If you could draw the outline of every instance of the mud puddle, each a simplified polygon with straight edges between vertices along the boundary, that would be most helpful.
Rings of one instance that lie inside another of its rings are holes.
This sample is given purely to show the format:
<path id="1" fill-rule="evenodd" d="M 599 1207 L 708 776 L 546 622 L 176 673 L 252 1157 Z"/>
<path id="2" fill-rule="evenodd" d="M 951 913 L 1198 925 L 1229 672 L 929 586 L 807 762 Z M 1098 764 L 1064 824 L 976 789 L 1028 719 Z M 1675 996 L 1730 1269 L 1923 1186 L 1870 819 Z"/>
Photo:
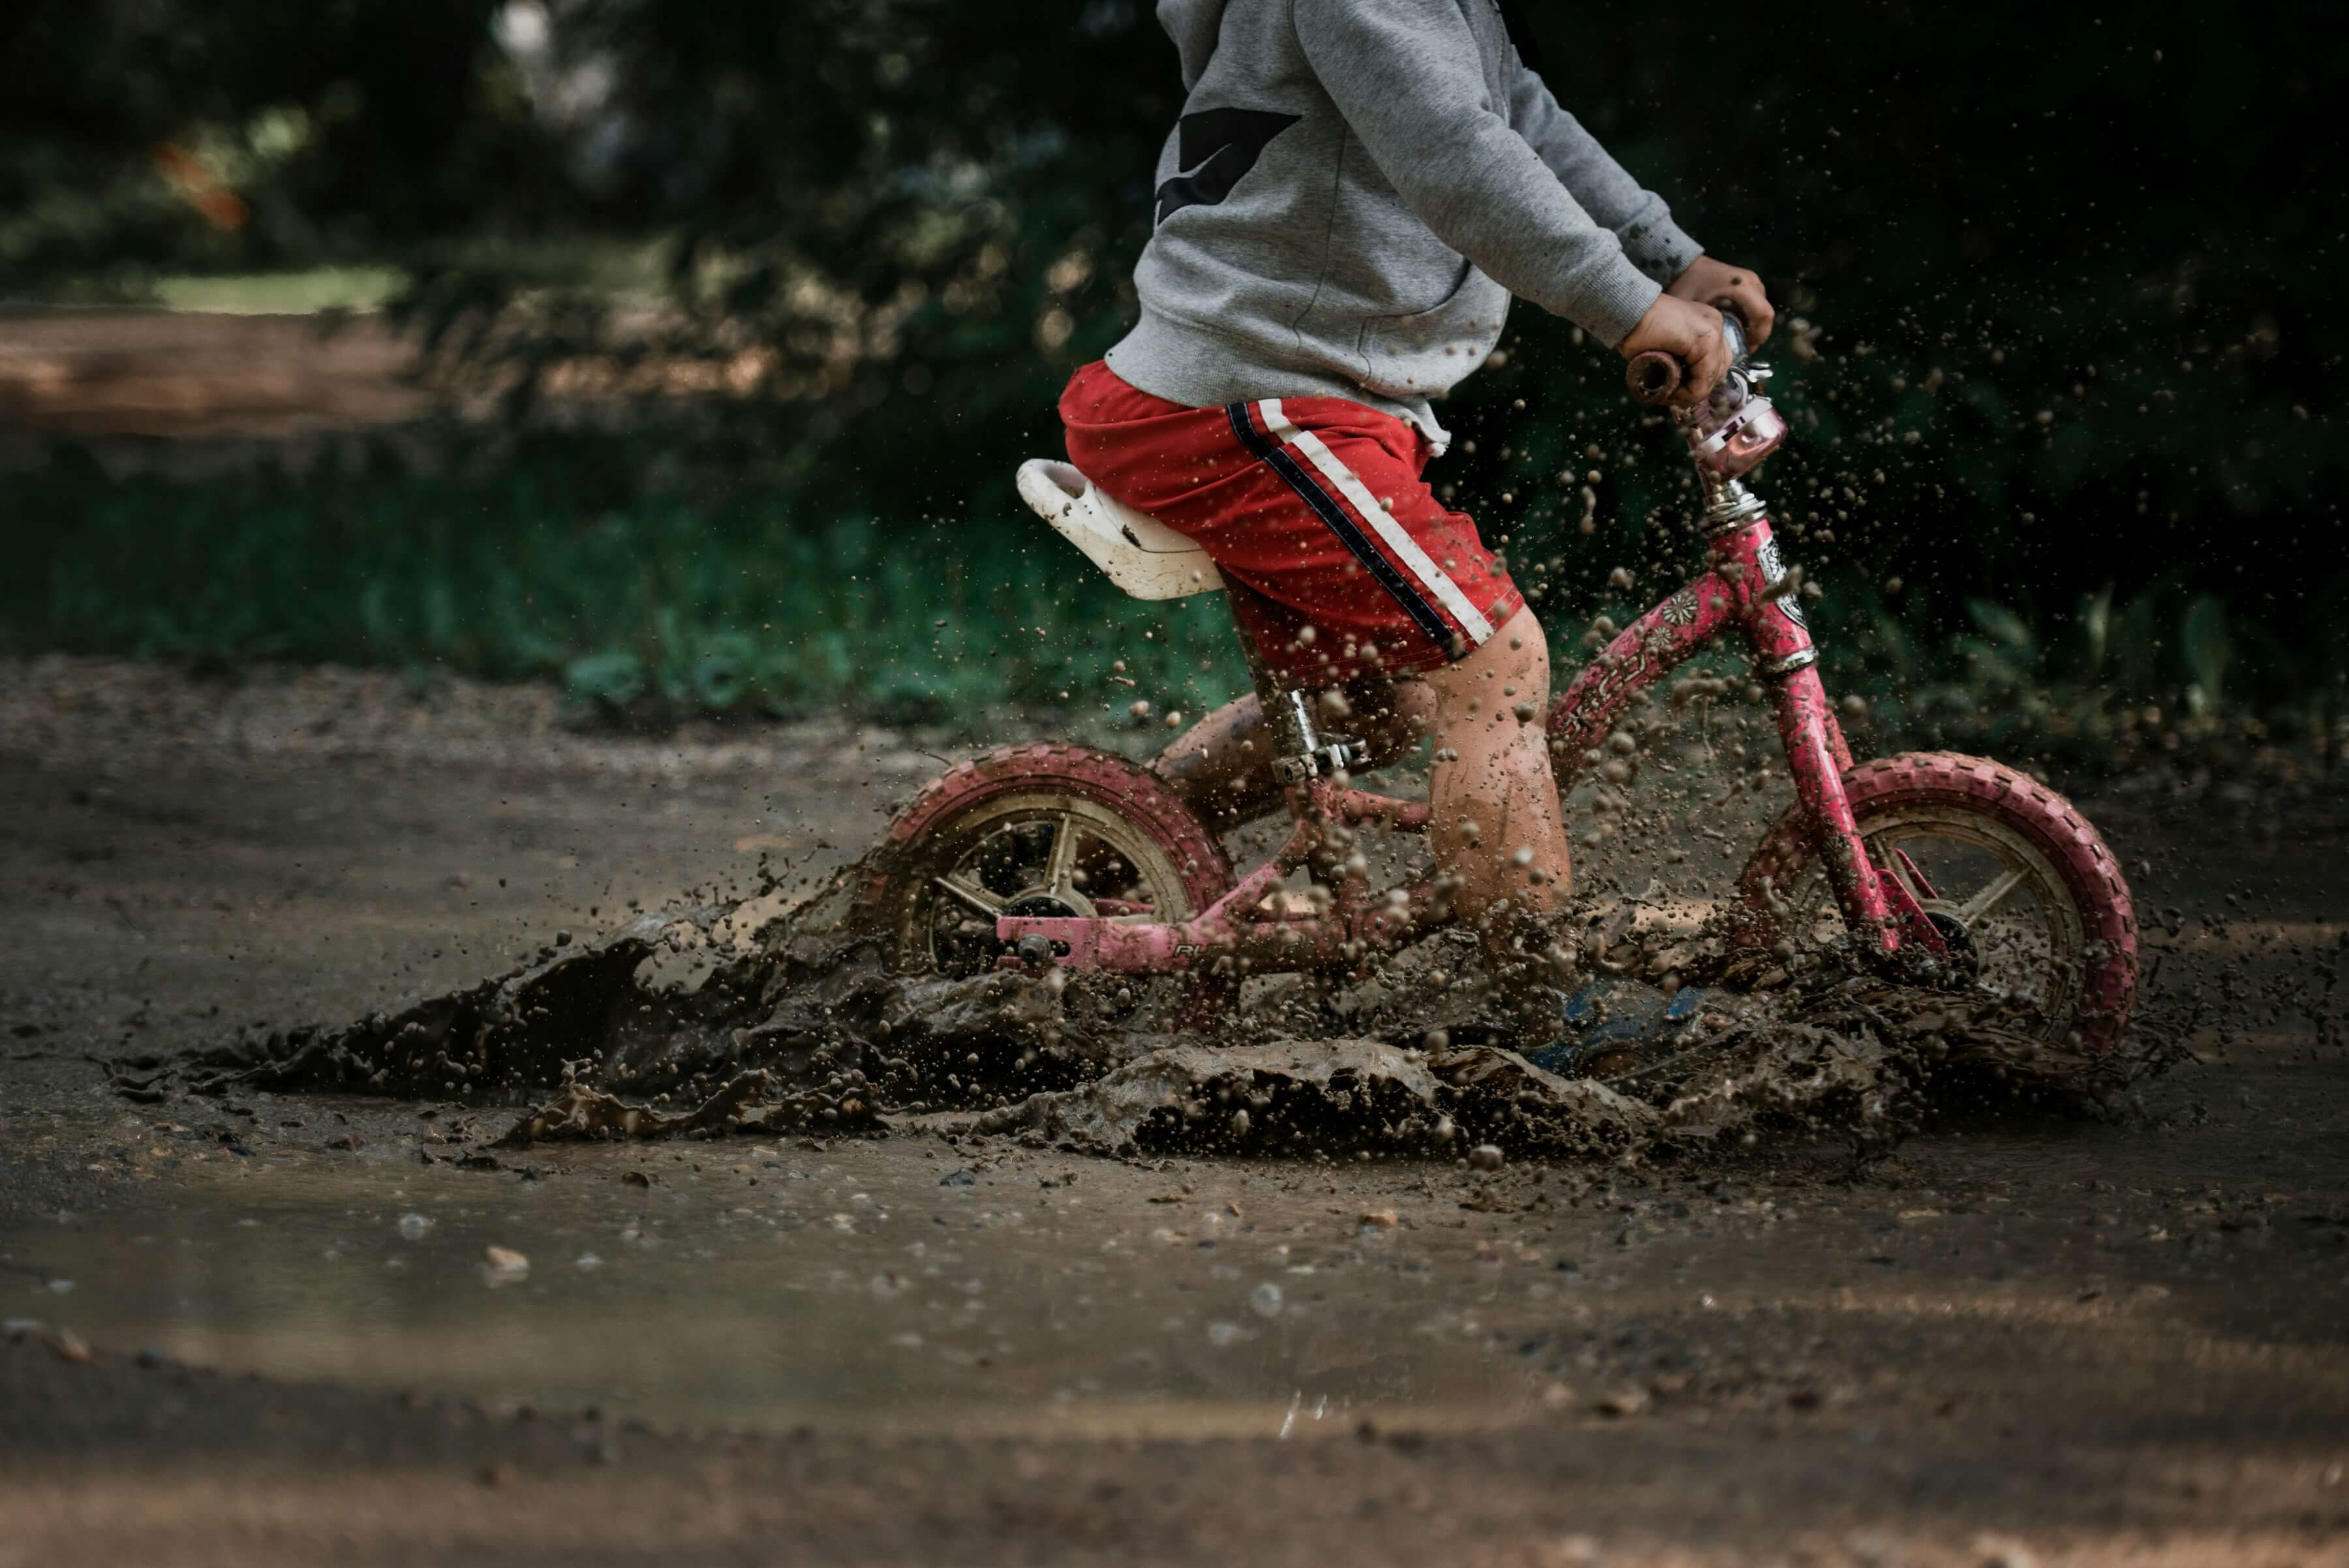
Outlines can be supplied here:
<path id="1" fill-rule="evenodd" d="M 129 1200 L 97 1222 L 0 1240 L 13 1313 L 178 1360 L 366 1386 L 429 1386 L 502 1406 L 607 1408 L 692 1424 L 1252 1434 L 1341 1429 L 1402 1413 L 1416 1426 L 1504 1426 L 1569 1408 L 1614 1416 L 1643 1407 L 1661 1383 L 1618 1381 L 1588 1348 L 1569 1361 L 1556 1331 L 1625 1285 L 1604 1255 L 1555 1255 L 1526 1239 L 1523 1220 L 1673 1151 L 1826 1132 L 1847 1169 L 1890 1147 L 1919 1115 L 1928 1081 L 1951 1061 L 2067 1090 L 2123 1080 L 2158 1055 L 2103 1066 L 2068 1059 L 1993 1000 L 1904 991 L 1810 954 L 1751 990 L 1718 985 L 1659 1075 L 1614 1085 L 1561 1078 L 1475 1034 L 1471 990 L 1414 982 L 1458 959 L 1448 937 L 1398 958 L 1367 1001 L 1306 997 L 1235 1015 L 1216 1033 L 1154 1033 L 1056 971 L 912 977 L 890 972 L 881 943 L 836 912 L 857 867 L 753 931 L 742 903 L 666 909 L 584 943 L 563 939 L 508 972 L 338 1025 L 252 1031 L 194 1052 L 119 1060 L 111 1085 L 150 1128 L 179 1138 L 200 1104 L 250 1123 L 148 1201 Z M 1576 957 L 1594 974 L 1705 974 L 1704 936 L 1620 898 L 1592 911 Z M 275 1108 L 324 1104 L 322 1093 L 416 1106 L 407 1130 L 265 1139 Z M 1653 1271 L 1637 1293 L 1686 1313 L 1689 1291 Z M 1839 1312 L 1799 1269 L 1784 1282 L 1811 1314 Z M 1167 1155 L 1207 1156 L 1208 1179 L 1164 1175 Z M 1543 1189 L 1545 1160 L 1572 1189 Z"/>
<path id="2" fill-rule="evenodd" d="M 1956 1402 L 2045 1417 L 2032 1391 L 2058 1368 L 2082 1408 L 2153 1408 L 2177 1397 L 2338 1403 L 2349 1377 L 2338 1334 L 2341 1199 L 2335 1171 L 2266 1169 L 2270 1191 L 2147 1189 L 2107 1174 L 2156 1147 L 2132 1129 L 2013 1128 L 1943 1152 L 1956 1186 L 1857 1186 L 1833 1179 L 1831 1150 L 1812 1179 L 1661 1172 L 1511 1159 L 1496 1173 L 1432 1158 L 1096 1159 L 987 1137 L 539 1145 L 493 1172 L 421 1161 L 437 1125 L 347 1098 L 281 1094 L 262 1101 L 241 1155 L 143 1115 L 106 1129 L 135 1185 L 95 1216 L 55 1216 L 0 1236 L 0 1316 L 16 1329 L 235 1372 L 387 1391 L 429 1388 L 501 1411 L 568 1415 L 589 1407 L 660 1425 L 900 1433 L 1312 1437 L 1628 1419 L 1651 1411 L 1835 1410 L 1925 1420 Z"/>
<path id="3" fill-rule="evenodd" d="M 1834 1122 L 1864 1146 L 1893 1138 L 1917 1114 L 1921 1082 L 1949 1062 L 2074 1096 L 2110 1091 L 2173 1054 L 2156 1032 L 2121 1058 L 2088 1059 L 2044 1042 L 2037 1019 L 1992 995 L 1931 992 L 1882 983 L 1823 953 L 1746 961 L 1761 989 L 1715 985 L 1658 1063 L 1628 1078 L 1566 1080 L 1537 1067 L 1474 1022 L 1475 993 L 1439 980 L 1466 939 L 1455 932 L 1386 960 L 1350 997 L 1226 1015 L 1214 1031 L 1166 1034 L 1103 1003 L 1102 981 L 1015 968 L 962 977 L 892 973 L 885 942 L 841 912 L 867 871 L 851 867 L 791 913 L 749 931 L 742 903 L 645 913 L 595 943 L 559 942 L 509 973 L 335 1027 L 254 1032 L 190 1056 L 119 1062 L 113 1085 L 126 1099 L 152 1104 L 184 1088 L 213 1097 L 304 1087 L 522 1107 L 494 1147 L 523 1149 L 545 1140 L 951 1131 L 1010 1135 L 1036 1147 L 1113 1155 L 1174 1148 L 1281 1155 L 1362 1148 L 1447 1155 L 1518 1150 L 1607 1157 L 1738 1137 L 1773 1124 Z M 1599 978 L 1729 969 L 1718 938 L 1675 929 L 1621 898 L 1590 915 L 1578 954 Z"/>
<path id="4" fill-rule="evenodd" d="M 681 1152 L 635 1147 L 569 1149 L 559 1166 L 534 1160 L 530 1179 L 418 1165 L 408 1149 L 371 1147 L 339 1158 L 268 1151 L 229 1170 L 195 1172 L 94 1219 L 0 1238 L 0 1319 L 202 1366 L 378 1388 L 430 1387 L 502 1407 L 607 1411 L 697 1426 L 971 1431 L 994 1429 L 1305 1435 L 1405 1410 L 1417 1425 L 1504 1425 L 1540 1408 L 1522 1368 L 1491 1352 L 1436 1280 L 1489 1297 L 1452 1234 L 1408 1230 L 1388 1208 L 1366 1219 L 1281 1190 L 1298 1172 L 1236 1176 L 1210 1197 L 1186 1191 L 1181 1178 L 1094 1161 L 1023 1159 L 921 1139 L 814 1150 L 742 1140 Z M 1405 1288 L 1361 1291 L 1364 1272 Z"/>

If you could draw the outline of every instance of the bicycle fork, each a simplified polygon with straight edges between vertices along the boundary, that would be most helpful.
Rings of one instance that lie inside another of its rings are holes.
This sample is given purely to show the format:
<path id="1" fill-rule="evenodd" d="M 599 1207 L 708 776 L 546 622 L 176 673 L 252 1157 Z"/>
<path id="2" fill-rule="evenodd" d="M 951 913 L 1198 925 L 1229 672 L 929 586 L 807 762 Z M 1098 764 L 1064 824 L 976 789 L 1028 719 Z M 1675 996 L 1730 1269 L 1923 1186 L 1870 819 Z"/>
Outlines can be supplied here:
<path id="1" fill-rule="evenodd" d="M 1888 961 L 1912 946 L 1935 960 L 1947 954 L 1946 941 L 1898 878 L 1871 862 L 1842 782 L 1853 758 L 1816 666 L 1816 651 L 1798 595 L 1785 570 L 1764 504 L 1733 479 L 1715 489 L 1705 512 L 1721 575 L 1730 578 L 1758 672 L 1771 685 L 1773 703 L 1795 793 L 1809 817 L 1823 864 L 1851 935 L 1861 950 Z"/>
<path id="2" fill-rule="evenodd" d="M 1758 675 L 1768 685 L 1794 786 L 1813 826 L 1825 867 L 1848 927 L 1864 950 L 1887 959 L 1912 941 L 1936 956 L 1946 950 L 1939 932 L 1898 881 L 1870 864 L 1841 779 L 1852 764 L 1851 753 L 1816 668 L 1816 650 L 1798 597 L 1790 584 L 1763 503 L 1734 479 L 1712 486 L 1704 517 L 1711 537 L 1712 569 L 1624 629 L 1580 672 L 1554 709 L 1549 726 L 1563 787 L 1598 757 L 1598 749 L 1632 698 L 1735 624 L 1745 634 Z"/>

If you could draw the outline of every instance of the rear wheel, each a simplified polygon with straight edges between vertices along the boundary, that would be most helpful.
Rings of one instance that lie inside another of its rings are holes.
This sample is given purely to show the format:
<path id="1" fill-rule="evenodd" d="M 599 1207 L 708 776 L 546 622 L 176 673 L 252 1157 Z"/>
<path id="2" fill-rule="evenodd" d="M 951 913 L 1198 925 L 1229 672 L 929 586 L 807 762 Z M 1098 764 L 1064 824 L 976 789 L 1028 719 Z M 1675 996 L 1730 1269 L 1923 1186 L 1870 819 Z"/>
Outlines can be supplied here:
<path id="1" fill-rule="evenodd" d="M 900 971 L 968 976 L 993 969 L 1003 952 L 994 922 L 1002 915 L 1179 922 L 1201 913 L 1232 887 L 1229 863 L 1212 835 L 1155 774 L 1111 754 L 1071 745 L 1008 747 L 958 766 L 928 785 L 891 826 L 887 872 L 867 904 L 890 935 L 892 962 Z M 1152 977 L 1087 971 L 1071 977 L 1071 1007 L 1133 1028 L 1204 1028 L 1229 1000 L 1229 983 L 1208 976 Z"/>
<path id="2" fill-rule="evenodd" d="M 1953 753 L 1914 753 L 1868 762 L 1847 772 L 1843 781 L 1871 862 L 1897 881 L 1940 931 L 1949 948 L 1950 982 L 2013 1004 L 2044 1041 L 2101 1055 L 2116 1050 L 2132 1003 L 2137 978 L 2137 933 L 2130 897 L 2117 863 L 2094 827 L 2059 794 L 2010 767 Z M 1744 941 L 1765 948 L 1790 938 L 1798 945 L 1831 939 L 1842 930 L 1842 915 L 1819 865 L 1807 815 L 1799 805 L 1784 816 L 1752 858 L 1742 879 Z"/>

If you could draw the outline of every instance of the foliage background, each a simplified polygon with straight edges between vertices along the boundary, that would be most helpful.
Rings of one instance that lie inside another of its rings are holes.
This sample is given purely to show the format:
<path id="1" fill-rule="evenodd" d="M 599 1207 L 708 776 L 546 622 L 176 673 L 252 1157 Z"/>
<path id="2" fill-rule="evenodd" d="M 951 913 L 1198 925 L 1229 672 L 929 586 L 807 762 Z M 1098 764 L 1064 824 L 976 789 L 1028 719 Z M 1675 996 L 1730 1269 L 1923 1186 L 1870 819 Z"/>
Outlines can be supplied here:
<path id="1" fill-rule="evenodd" d="M 1218 613 L 1122 602 L 1020 512 L 1007 481 L 1019 457 L 1058 450 L 1050 409 L 1061 380 L 1123 330 L 1155 149 L 1179 107 L 1171 47 L 1133 0 L 408 0 L 267 7 L 253 0 L 109 0 L 12 8 L 0 21 L 0 290 L 21 300 L 141 300 L 184 275 L 381 268 L 446 382 L 497 389 L 503 422 L 452 424 L 433 462 L 192 484 L 109 479 L 69 452 L 8 483 L 24 556 L 0 590 L 0 638 L 10 645 L 564 673 L 583 699 L 725 707 L 839 701 L 969 717 L 988 704 L 1106 701 L 1115 657 L 1170 704 L 1211 701 L 1241 684 Z M 2175 744 L 2177 732 L 2328 735 L 2349 670 L 2341 524 L 2341 179 L 2325 146 L 2349 45 L 2320 7 L 1967 8 L 1830 0 L 1787 17 L 1520 0 L 1518 25 L 1558 94 L 1720 254 L 1760 269 L 1803 329 L 1773 346 L 1800 447 L 1766 476 L 1815 580 L 1837 678 L 1912 727 L 2023 750 Z M 1442 472 L 1544 596 L 1557 643 L 1569 652 L 1619 565 L 1651 584 L 1690 548 L 1677 454 L 1622 401 L 1613 359 L 1524 308 L 1501 367 L 1478 376 L 1443 411 L 1464 441 Z"/>

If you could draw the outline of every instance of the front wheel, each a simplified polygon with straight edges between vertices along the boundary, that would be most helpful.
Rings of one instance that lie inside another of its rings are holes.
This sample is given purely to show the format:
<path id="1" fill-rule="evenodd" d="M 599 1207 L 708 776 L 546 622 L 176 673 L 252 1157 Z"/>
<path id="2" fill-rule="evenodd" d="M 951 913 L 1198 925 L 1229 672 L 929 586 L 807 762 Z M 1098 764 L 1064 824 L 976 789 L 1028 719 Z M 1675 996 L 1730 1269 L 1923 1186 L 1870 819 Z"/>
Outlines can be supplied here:
<path id="1" fill-rule="evenodd" d="M 2006 1002 L 2034 1020 L 2044 1042 L 2101 1057 L 2116 1052 L 2133 1002 L 2137 974 L 2137 927 L 2122 870 L 2096 830 L 2063 797 L 2014 769 L 1987 760 L 1950 753 L 1912 753 L 1868 762 L 1845 774 L 1843 783 L 1872 863 L 1899 882 L 1944 935 L 1966 984 Z M 1797 805 L 1780 821 L 1751 858 L 1741 879 L 1741 941 L 1761 947 L 1829 939 L 1841 929 L 1842 915 L 1817 859 L 1816 839 L 1806 812 Z"/>

